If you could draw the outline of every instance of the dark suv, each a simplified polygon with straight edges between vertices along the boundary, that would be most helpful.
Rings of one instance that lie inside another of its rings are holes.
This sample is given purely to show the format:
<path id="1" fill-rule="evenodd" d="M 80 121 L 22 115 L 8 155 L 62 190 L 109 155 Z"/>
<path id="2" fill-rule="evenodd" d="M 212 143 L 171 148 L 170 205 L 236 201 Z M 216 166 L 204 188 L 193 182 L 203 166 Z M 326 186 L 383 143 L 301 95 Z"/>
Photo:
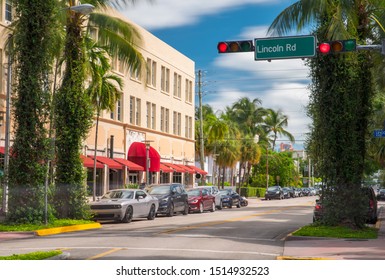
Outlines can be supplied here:
<path id="1" fill-rule="evenodd" d="M 363 187 L 362 189 L 364 197 L 367 197 L 368 209 L 367 213 L 366 222 L 371 224 L 375 224 L 377 221 L 378 216 L 377 215 L 378 211 L 377 200 L 375 192 L 373 188 L 371 187 Z M 322 197 L 319 198 L 321 199 L 317 199 L 313 214 L 313 222 L 320 220 L 322 217 L 324 209 L 324 207 L 322 203 Z"/>
<path id="2" fill-rule="evenodd" d="M 187 193 L 183 184 L 175 183 L 167 184 L 152 185 L 149 189 L 149 193 L 153 196 L 158 198 L 159 202 L 159 206 L 156 214 L 164 214 L 170 217 L 174 215 L 177 212 L 181 212 L 185 215 L 187 215 L 189 211 L 188 197 Z"/>

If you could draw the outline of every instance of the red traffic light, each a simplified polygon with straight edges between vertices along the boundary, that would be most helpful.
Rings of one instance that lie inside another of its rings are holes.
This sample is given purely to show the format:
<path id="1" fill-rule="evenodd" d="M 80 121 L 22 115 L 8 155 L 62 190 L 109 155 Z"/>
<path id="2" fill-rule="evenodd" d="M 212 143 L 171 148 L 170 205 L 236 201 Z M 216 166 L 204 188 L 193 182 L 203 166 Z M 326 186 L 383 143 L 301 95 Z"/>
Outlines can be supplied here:
<path id="1" fill-rule="evenodd" d="M 218 52 L 219 53 L 224 53 L 243 52 L 250 52 L 254 51 L 254 48 L 252 40 L 245 40 L 241 41 L 233 41 L 219 42 L 217 46 Z"/>
<path id="2" fill-rule="evenodd" d="M 324 54 L 326 54 L 330 52 L 330 44 L 326 43 L 321 43 L 319 46 L 319 51 Z"/>
<path id="3" fill-rule="evenodd" d="M 354 39 L 349 39 L 347 40 L 339 40 L 327 42 L 320 43 L 318 47 L 320 53 L 324 54 L 335 53 L 346 52 L 355 51 L 356 49 L 356 40 Z"/>

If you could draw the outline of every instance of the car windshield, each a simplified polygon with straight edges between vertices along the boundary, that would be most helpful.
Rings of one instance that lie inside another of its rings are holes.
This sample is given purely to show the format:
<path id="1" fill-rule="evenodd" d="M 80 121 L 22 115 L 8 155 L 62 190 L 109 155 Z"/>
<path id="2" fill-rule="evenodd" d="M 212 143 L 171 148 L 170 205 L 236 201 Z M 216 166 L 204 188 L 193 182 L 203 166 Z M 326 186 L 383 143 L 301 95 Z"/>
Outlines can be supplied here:
<path id="1" fill-rule="evenodd" d="M 380 191 L 379 189 L 379 193 L 385 193 L 385 189 L 381 189 Z"/>
<path id="2" fill-rule="evenodd" d="M 119 190 L 121 191 L 111 191 L 106 193 L 102 198 L 103 199 L 132 199 L 134 195 L 134 192 L 132 191 L 123 191 Z"/>
<path id="3" fill-rule="evenodd" d="M 156 186 L 152 187 L 150 191 L 149 192 L 150 194 L 155 195 L 162 195 L 169 194 L 170 192 L 170 186 L 168 185 L 164 186 Z"/>
<path id="4" fill-rule="evenodd" d="M 229 190 L 220 190 L 221 195 L 222 194 L 229 195 L 231 191 Z"/>
<path id="5" fill-rule="evenodd" d="M 200 196 L 200 190 L 198 189 L 192 189 L 187 191 L 188 196 Z"/>
<path id="6" fill-rule="evenodd" d="M 277 186 L 271 186 L 273 187 L 268 187 L 268 191 L 277 191 L 279 187 Z"/>

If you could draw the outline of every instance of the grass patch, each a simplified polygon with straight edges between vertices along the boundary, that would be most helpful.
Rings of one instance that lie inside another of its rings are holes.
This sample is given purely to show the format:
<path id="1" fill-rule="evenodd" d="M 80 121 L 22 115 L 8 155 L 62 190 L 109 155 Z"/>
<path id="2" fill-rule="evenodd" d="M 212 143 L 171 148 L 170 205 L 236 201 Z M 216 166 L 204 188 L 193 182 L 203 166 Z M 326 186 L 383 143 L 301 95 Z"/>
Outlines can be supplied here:
<path id="1" fill-rule="evenodd" d="M 14 224 L 0 223 L 0 231 L 33 231 L 41 229 L 45 229 L 59 227 L 77 225 L 79 225 L 93 223 L 95 222 L 88 220 L 79 220 L 63 219 L 59 219 L 48 223 L 47 225 L 43 224 Z"/>
<path id="2" fill-rule="evenodd" d="M 60 250 L 55 250 L 53 251 L 40 251 L 24 254 L 14 254 L 10 256 L 0 256 L 0 260 L 42 260 L 58 255 L 62 253 Z"/>
<path id="3" fill-rule="evenodd" d="M 378 235 L 378 229 L 374 228 L 369 228 L 369 227 L 357 230 L 352 229 L 347 227 L 339 226 L 332 227 L 328 226 L 324 226 L 313 224 L 302 227 L 291 235 L 296 236 L 311 236 L 318 237 L 341 238 L 374 239 L 376 239 Z"/>

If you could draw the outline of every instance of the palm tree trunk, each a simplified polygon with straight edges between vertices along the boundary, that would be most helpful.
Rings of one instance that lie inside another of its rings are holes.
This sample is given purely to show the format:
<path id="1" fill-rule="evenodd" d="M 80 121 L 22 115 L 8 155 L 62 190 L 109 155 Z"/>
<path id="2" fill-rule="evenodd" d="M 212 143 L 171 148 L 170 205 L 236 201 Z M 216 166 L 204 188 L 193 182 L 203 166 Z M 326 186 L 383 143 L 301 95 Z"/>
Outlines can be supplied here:
<path id="1" fill-rule="evenodd" d="M 94 154 L 94 158 L 93 175 L 93 201 L 97 200 L 96 199 L 96 179 L 97 175 L 96 164 L 97 148 L 98 132 L 99 116 L 100 114 L 98 109 L 96 121 L 96 125 L 95 130 L 96 128 L 95 135 L 95 139 Z"/>

